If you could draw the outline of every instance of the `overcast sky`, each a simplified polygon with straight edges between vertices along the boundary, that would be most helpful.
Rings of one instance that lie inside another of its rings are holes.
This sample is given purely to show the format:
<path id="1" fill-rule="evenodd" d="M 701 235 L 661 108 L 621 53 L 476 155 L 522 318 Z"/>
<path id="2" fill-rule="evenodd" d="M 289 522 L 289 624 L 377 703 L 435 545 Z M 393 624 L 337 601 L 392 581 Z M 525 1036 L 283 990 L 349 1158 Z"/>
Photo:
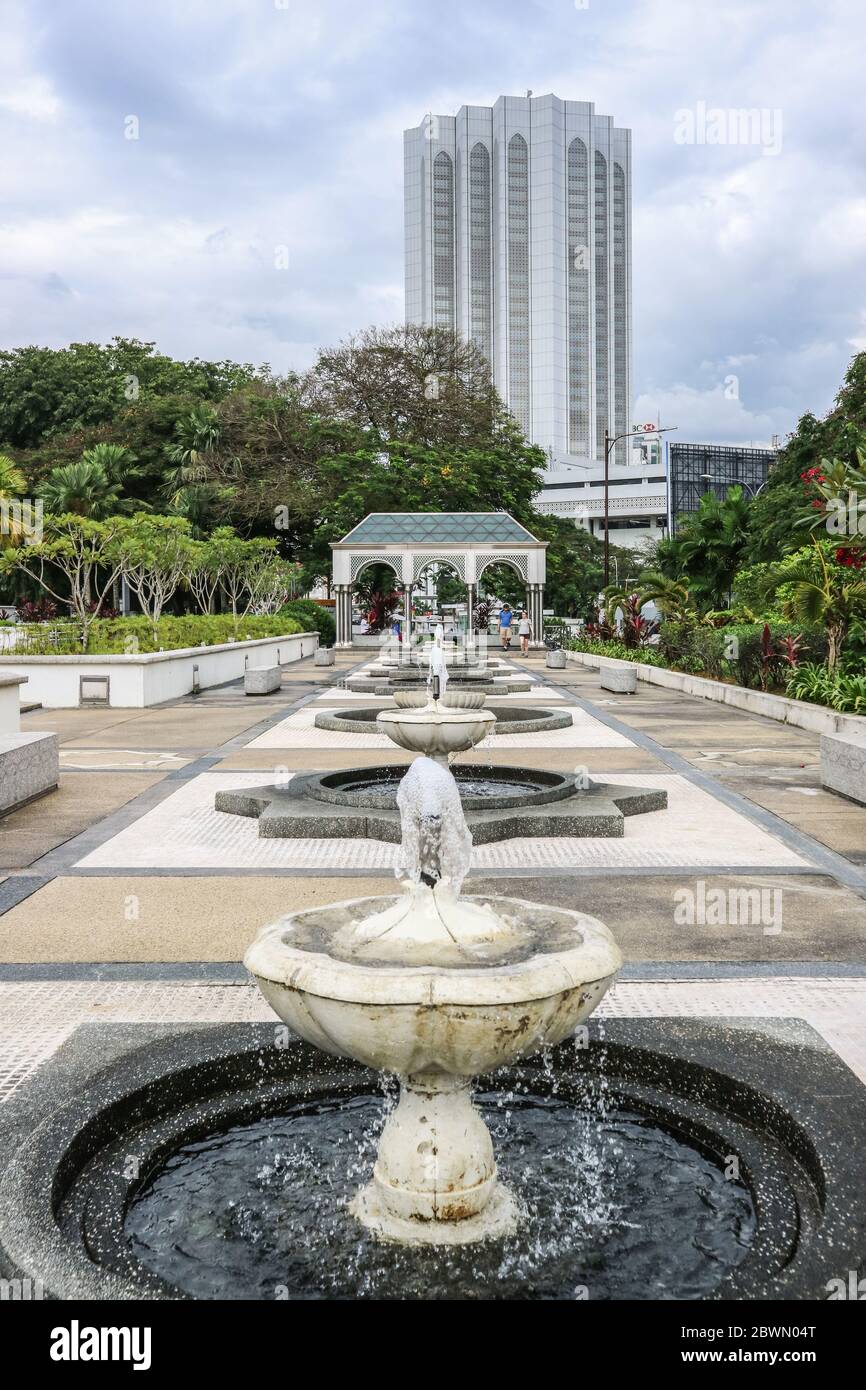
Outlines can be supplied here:
<path id="1" fill-rule="evenodd" d="M 635 419 L 662 417 L 685 439 L 764 443 L 789 431 L 803 411 L 826 412 L 853 352 L 866 346 L 866 142 L 864 134 L 866 6 L 858 0 L 455 0 L 0 0 L 0 346 L 108 339 L 117 334 L 155 340 L 169 354 L 270 362 L 278 370 L 308 366 L 318 349 L 363 326 L 402 319 L 402 131 L 431 111 L 453 114 L 462 103 L 490 104 L 500 93 L 547 93 L 587 101 L 633 130 Z M 766 109 L 764 135 L 751 143 L 683 143 L 685 110 L 695 113 L 699 138 L 701 103 L 712 110 Z"/>

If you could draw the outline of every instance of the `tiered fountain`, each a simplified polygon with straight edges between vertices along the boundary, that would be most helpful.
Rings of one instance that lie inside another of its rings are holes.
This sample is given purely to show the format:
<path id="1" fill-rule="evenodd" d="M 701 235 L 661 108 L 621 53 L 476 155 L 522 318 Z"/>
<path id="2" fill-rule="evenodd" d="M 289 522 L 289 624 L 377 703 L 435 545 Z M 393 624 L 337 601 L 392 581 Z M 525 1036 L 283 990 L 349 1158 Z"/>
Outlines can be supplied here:
<path id="1" fill-rule="evenodd" d="M 299 1035 L 328 1053 L 348 1057 L 400 1078 L 401 1097 L 382 1134 L 372 1178 L 351 1203 L 352 1213 L 379 1237 L 404 1243 L 461 1244 L 513 1232 L 519 1219 L 517 1202 L 498 1180 L 490 1135 L 470 1096 L 473 1078 L 567 1038 L 598 1004 L 622 962 L 609 930 L 593 917 L 513 899 L 460 897 L 472 846 L 456 782 L 448 768 L 447 755 L 478 743 L 497 717 L 489 711 L 446 707 L 439 699 L 442 668 L 434 671 L 434 697 L 422 707 L 396 708 L 379 719 L 397 744 L 421 752 L 401 781 L 397 797 L 402 833 L 397 873 L 404 892 L 392 897 L 354 900 L 291 915 L 265 928 L 246 953 L 245 963 L 276 1013 Z"/>

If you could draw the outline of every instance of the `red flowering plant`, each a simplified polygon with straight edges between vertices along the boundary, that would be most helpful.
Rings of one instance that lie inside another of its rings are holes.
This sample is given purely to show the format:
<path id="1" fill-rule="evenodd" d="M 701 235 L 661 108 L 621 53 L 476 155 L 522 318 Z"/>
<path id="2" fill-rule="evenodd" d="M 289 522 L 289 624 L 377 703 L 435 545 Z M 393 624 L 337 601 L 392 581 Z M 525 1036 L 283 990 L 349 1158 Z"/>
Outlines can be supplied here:
<path id="1" fill-rule="evenodd" d="M 836 563 L 851 569 L 860 569 L 866 566 L 866 449 L 858 447 L 856 451 L 856 464 L 836 458 L 832 460 L 822 459 L 820 467 L 811 467 L 800 474 L 807 509 L 799 524 L 806 524 L 813 532 L 823 527 L 831 538 L 838 538 L 840 543 L 835 553 Z"/>

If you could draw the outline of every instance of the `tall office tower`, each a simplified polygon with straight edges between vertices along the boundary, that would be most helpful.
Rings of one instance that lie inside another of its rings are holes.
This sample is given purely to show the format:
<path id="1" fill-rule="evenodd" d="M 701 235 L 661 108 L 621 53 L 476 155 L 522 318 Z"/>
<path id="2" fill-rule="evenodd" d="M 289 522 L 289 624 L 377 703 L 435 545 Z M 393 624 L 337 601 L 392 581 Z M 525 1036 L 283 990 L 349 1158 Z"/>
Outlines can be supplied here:
<path id="1" fill-rule="evenodd" d="M 614 435 L 631 427 L 631 131 L 614 127 L 612 118 L 596 114 L 592 103 L 546 97 L 500 97 L 493 107 L 463 106 L 455 117 L 431 115 L 404 135 L 405 179 L 406 321 L 451 328 L 474 340 L 489 359 L 498 390 L 530 439 L 548 451 L 552 473 L 561 459 L 593 464 L 602 459 L 605 427 Z M 616 449 L 616 463 L 628 464 L 631 448 L 625 439 Z"/>

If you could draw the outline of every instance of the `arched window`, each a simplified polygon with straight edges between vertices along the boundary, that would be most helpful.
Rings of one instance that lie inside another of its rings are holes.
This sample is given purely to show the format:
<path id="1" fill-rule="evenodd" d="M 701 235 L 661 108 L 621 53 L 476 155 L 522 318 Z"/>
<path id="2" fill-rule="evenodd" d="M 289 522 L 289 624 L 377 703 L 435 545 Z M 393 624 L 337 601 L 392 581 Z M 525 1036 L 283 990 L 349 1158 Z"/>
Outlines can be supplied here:
<path id="1" fill-rule="evenodd" d="M 590 448 L 589 410 L 589 367 L 590 363 L 589 316 L 589 200 L 587 147 L 581 139 L 576 138 L 569 144 L 567 158 L 568 250 L 568 369 L 569 391 L 569 451 L 575 453 L 587 453 Z"/>
<path id="2" fill-rule="evenodd" d="M 530 432 L 530 315 L 529 278 L 529 172 L 528 149 L 525 139 L 517 133 L 509 141 L 507 161 L 508 263 L 509 408 L 526 434 Z"/>
<path id="3" fill-rule="evenodd" d="M 433 316 L 435 326 L 455 329 L 455 263 L 454 240 L 454 172 L 452 158 L 442 150 L 433 161 Z"/>
<path id="4" fill-rule="evenodd" d="M 492 298 L 491 166 L 489 150 L 479 141 L 473 147 L 470 154 L 469 203 L 470 267 L 470 335 L 489 363 L 492 363 L 492 341 L 491 320 Z"/>
<path id="5" fill-rule="evenodd" d="M 596 458 L 604 459 L 604 435 L 609 423 L 609 386 L 608 239 L 607 161 L 600 151 L 595 151 L 594 178 L 595 298 Z"/>
<path id="6" fill-rule="evenodd" d="M 628 343 L 627 320 L 627 248 L 626 243 L 627 227 L 626 184 L 624 171 L 618 163 L 614 163 L 613 170 L 613 319 L 614 341 L 614 431 L 618 435 L 628 430 Z M 625 463 L 627 459 L 627 441 L 623 440 L 616 446 L 617 462 Z"/>

